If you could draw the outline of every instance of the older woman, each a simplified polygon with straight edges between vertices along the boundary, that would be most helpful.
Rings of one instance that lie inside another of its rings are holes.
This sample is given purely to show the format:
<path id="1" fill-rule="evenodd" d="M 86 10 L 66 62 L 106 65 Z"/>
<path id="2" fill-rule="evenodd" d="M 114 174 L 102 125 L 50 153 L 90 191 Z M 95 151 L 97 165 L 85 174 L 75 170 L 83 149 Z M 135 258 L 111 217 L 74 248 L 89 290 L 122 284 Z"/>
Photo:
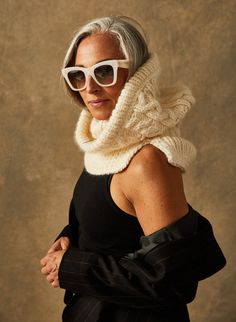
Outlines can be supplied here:
<path id="1" fill-rule="evenodd" d="M 189 320 L 187 304 L 195 298 L 198 281 L 211 275 L 225 266 L 225 259 L 214 237 L 210 223 L 187 203 L 183 188 L 182 175 L 188 165 L 195 158 L 195 147 L 180 136 L 179 124 L 195 100 L 187 87 L 160 90 L 158 83 L 160 68 L 157 56 L 149 53 L 144 37 L 132 20 L 124 17 L 105 17 L 91 22 L 82 27 L 73 40 L 66 55 L 62 72 L 69 92 L 78 103 L 84 105 L 75 132 L 75 139 L 80 148 L 85 152 L 85 167 L 74 189 L 69 212 L 69 223 L 62 231 L 41 262 L 42 272 L 54 287 L 60 287 L 66 290 L 65 299 L 66 307 L 63 313 L 63 321 L 94 321 L 104 322 L 127 321 L 184 322 Z"/>

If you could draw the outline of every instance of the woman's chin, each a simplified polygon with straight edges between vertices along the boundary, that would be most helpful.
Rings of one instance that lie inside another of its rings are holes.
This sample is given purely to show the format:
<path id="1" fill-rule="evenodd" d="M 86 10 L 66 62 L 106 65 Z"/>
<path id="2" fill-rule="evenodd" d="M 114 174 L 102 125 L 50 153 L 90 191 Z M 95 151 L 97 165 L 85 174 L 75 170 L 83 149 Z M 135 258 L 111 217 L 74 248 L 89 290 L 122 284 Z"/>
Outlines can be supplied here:
<path id="1" fill-rule="evenodd" d="M 93 115 L 94 118 L 98 120 L 108 120 L 110 118 L 111 114 L 109 115 L 99 115 L 95 114 L 97 115 Z"/>
<path id="2" fill-rule="evenodd" d="M 113 108 L 108 108 L 110 109 L 106 108 L 105 109 L 101 108 L 97 108 L 97 109 L 92 108 L 92 109 L 90 108 L 89 110 L 93 117 L 98 120 L 105 120 L 109 119 L 112 113 Z"/>

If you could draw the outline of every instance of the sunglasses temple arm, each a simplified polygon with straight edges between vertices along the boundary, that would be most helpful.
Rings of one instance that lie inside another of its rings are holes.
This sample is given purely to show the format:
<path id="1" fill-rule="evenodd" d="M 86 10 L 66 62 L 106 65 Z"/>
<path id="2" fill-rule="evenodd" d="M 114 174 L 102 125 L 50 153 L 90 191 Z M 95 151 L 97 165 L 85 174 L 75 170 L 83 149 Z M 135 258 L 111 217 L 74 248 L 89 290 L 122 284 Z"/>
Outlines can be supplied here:
<path id="1" fill-rule="evenodd" d="M 122 68 L 129 68 L 129 61 L 127 60 L 121 60 L 119 61 L 118 62 L 118 66 Z"/>

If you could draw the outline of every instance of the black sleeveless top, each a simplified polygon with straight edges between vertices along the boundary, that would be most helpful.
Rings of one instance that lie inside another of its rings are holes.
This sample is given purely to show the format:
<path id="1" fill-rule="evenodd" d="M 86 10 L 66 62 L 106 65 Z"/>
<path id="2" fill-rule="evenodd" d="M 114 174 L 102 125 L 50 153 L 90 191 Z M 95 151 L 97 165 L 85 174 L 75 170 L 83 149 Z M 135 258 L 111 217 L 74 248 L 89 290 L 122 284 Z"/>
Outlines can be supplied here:
<path id="1" fill-rule="evenodd" d="M 120 256 L 128 252 L 132 252 L 140 247 L 139 242 L 140 238 L 143 234 L 143 231 L 136 217 L 126 213 L 117 206 L 113 200 L 110 193 L 110 183 L 113 175 L 91 175 L 84 169 L 74 188 L 73 199 L 74 210 L 79 224 L 78 241 L 79 249 L 86 251 L 90 251 L 102 254 L 110 254 L 114 256 Z"/>

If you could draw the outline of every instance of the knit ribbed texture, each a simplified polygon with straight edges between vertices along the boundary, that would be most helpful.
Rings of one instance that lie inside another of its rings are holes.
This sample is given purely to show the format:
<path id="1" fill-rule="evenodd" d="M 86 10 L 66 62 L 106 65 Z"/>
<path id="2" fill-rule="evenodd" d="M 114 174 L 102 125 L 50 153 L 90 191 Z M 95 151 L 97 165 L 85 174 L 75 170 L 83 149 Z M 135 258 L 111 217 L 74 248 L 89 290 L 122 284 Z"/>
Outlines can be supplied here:
<path id="1" fill-rule="evenodd" d="M 116 105 L 109 119 L 107 120 L 95 120 L 89 111 L 83 110 L 80 115 L 75 132 L 75 141 L 85 153 L 85 166 L 87 171 L 92 174 L 97 175 L 116 173 L 121 171 L 126 168 L 135 153 L 145 145 L 151 144 L 160 149 L 166 156 L 169 163 L 178 167 L 185 173 L 186 167 L 192 162 L 196 155 L 196 149 L 190 142 L 180 137 L 180 131 L 179 127 L 182 120 L 195 101 L 190 90 L 186 87 L 176 87 L 160 92 L 158 88 L 158 80 L 160 72 L 160 66 L 159 61 L 156 55 L 151 55 L 150 59 L 143 65 L 138 70 L 125 85 L 120 95 Z"/>

